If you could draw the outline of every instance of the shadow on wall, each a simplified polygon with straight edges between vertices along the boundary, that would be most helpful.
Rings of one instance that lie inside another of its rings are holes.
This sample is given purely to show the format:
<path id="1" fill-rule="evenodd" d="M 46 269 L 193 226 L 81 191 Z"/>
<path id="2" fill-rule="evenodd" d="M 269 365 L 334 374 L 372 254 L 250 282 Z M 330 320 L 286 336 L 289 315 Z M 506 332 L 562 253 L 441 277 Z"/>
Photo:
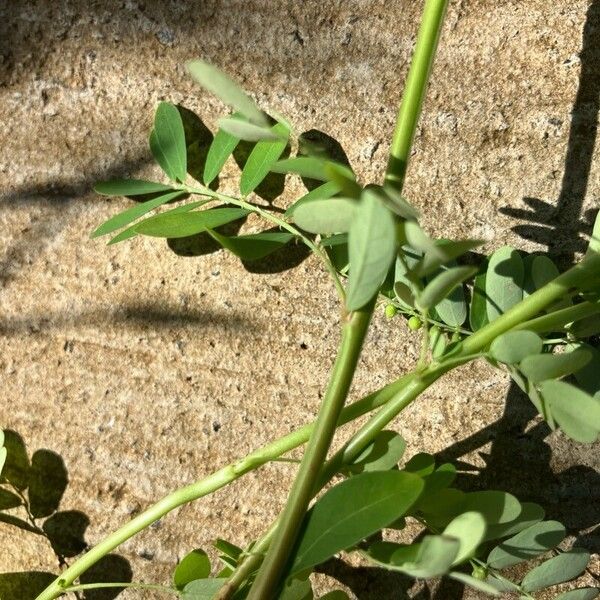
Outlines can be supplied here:
<path id="1" fill-rule="evenodd" d="M 583 32 L 582 49 L 580 53 L 581 66 L 579 86 L 571 114 L 571 124 L 561 190 L 556 204 L 536 198 L 523 198 L 530 210 L 517 209 L 505 207 L 500 210 L 503 214 L 532 223 L 515 225 L 512 229 L 524 238 L 547 246 L 550 254 L 563 266 L 572 263 L 575 253 L 585 251 L 586 244 L 579 234 L 591 232 L 595 211 L 586 211 L 585 215 L 581 214 L 587 190 L 598 129 L 598 118 L 600 111 L 600 0 L 593 0 L 589 7 Z"/>
<path id="2" fill-rule="evenodd" d="M 7 430 L 5 434 L 5 446 L 7 450 L 7 458 L 0 479 L 0 527 L 15 527 L 39 537 L 39 544 L 50 544 L 57 560 L 57 573 L 69 564 L 69 560 L 87 550 L 88 546 L 84 538 L 90 520 L 84 513 L 74 510 L 60 510 L 60 503 L 68 483 L 68 474 L 62 458 L 54 452 L 46 449 L 38 449 L 29 457 L 24 441 L 15 431 Z M 4 600 L 32 600 L 57 576 L 51 573 L 34 571 L 18 573 L 0 573 L 0 597 Z M 131 582 L 132 572 L 128 561 L 117 555 L 112 554 L 105 557 L 81 578 L 81 582 Z M 88 590 L 82 598 L 86 600 L 111 600 L 118 595 L 119 589 Z"/>

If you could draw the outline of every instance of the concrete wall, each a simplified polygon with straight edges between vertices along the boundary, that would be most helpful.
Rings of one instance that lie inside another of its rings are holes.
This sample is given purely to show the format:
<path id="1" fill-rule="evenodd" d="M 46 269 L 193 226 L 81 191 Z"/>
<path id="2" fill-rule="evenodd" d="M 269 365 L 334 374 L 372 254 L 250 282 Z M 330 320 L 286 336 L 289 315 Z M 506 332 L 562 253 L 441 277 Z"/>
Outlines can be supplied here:
<path id="1" fill-rule="evenodd" d="M 334 290 L 313 258 L 281 272 L 254 274 L 223 251 L 186 259 L 176 255 L 161 241 L 142 239 L 109 248 L 88 233 L 104 219 L 127 206 L 127 201 L 101 199 L 89 190 L 93 182 L 116 176 L 161 177 L 146 144 L 154 108 L 159 99 L 184 104 L 211 128 L 225 109 L 191 82 L 181 66 L 189 57 L 207 58 L 234 75 L 260 102 L 289 116 L 300 132 L 315 128 L 337 138 L 363 181 L 378 181 L 383 172 L 396 109 L 414 41 L 421 3 L 408 0 L 331 0 L 77 1 L 10 0 L 0 5 L 0 372 L 1 383 L 0 424 L 21 434 L 30 452 L 44 447 L 61 455 L 70 480 L 60 506 L 66 525 L 91 545 L 154 500 L 313 418 L 337 344 L 339 323 Z M 406 195 L 425 212 L 425 225 L 436 235 L 483 237 L 488 251 L 507 243 L 529 250 L 549 248 L 565 264 L 581 247 L 600 196 L 600 161 L 594 148 L 600 89 L 600 2 L 580 0 L 454 0 L 451 5 L 407 183 Z M 563 519 L 579 542 L 598 549 L 598 449 L 573 445 L 538 422 L 526 401 L 515 392 L 504 375 L 478 363 L 448 377 L 408 410 L 397 428 L 408 440 L 410 452 L 429 451 L 482 468 L 470 484 L 510 490 L 543 503 L 550 515 Z M 182 509 L 122 546 L 113 568 L 131 569 L 135 580 L 166 582 L 177 558 L 220 535 L 244 544 L 259 534 L 280 508 L 294 472 L 287 464 L 275 464 L 242 479 L 229 489 Z M 353 398 L 384 384 L 415 363 L 416 342 L 399 319 L 389 323 L 378 313 L 355 382 Z M 57 559 L 47 540 L 0 521 L 0 571 L 57 571 Z M 333 570 L 363 599 L 401 596 L 413 583 L 365 570 L 352 578 L 340 565 Z M 302 191 L 296 182 L 275 202 L 283 207 Z M 462 598 L 460 588 L 445 586 L 431 598 Z M 230 165 L 222 189 L 235 191 L 235 165 Z M 334 581 L 322 575 L 318 581 L 324 590 Z"/>

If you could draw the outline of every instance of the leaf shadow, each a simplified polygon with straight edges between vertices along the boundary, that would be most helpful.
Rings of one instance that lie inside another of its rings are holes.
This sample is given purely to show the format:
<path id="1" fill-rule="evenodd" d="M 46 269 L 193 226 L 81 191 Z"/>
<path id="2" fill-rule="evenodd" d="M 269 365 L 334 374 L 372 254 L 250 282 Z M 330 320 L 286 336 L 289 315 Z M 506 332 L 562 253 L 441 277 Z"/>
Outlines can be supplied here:
<path id="1" fill-rule="evenodd" d="M 63 460 L 57 453 L 46 449 L 37 449 L 29 459 L 26 445 L 22 437 L 14 430 L 5 430 L 6 462 L 0 478 L 0 491 L 18 500 L 18 505 L 4 503 L 0 508 L 0 526 L 15 527 L 45 539 L 55 553 L 58 568 L 62 570 L 72 558 L 89 548 L 84 536 L 91 520 L 79 510 L 58 510 L 68 484 L 68 473 Z M 16 573 L 0 573 L 0 597 L 4 600 L 33 600 L 56 576 L 50 573 L 35 571 Z M 131 582 L 132 571 L 128 561 L 117 555 L 108 555 L 98 563 L 83 577 L 81 581 L 112 582 Z M 113 600 L 120 592 L 117 588 L 107 590 L 86 592 L 85 598 L 91 600 Z"/>

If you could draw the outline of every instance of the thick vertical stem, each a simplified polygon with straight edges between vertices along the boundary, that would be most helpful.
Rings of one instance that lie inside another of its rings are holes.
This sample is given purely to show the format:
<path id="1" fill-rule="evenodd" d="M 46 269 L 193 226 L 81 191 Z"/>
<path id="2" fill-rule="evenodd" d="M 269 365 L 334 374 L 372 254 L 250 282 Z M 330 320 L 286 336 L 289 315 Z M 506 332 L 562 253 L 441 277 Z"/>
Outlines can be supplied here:
<path id="1" fill-rule="evenodd" d="M 287 561 L 299 534 L 301 524 L 315 488 L 333 436 L 339 415 L 345 401 L 374 306 L 374 300 L 369 305 L 353 314 L 344 328 L 342 342 L 333 370 L 328 391 L 322 403 L 316 423 L 286 505 L 280 516 L 271 544 L 247 600 L 270 600 L 275 597 L 284 575 Z M 426 0 L 422 21 L 402 103 L 399 109 L 398 118 L 390 152 L 390 159 L 386 175 L 386 183 L 401 191 L 413 141 L 447 6 L 448 0 Z"/>

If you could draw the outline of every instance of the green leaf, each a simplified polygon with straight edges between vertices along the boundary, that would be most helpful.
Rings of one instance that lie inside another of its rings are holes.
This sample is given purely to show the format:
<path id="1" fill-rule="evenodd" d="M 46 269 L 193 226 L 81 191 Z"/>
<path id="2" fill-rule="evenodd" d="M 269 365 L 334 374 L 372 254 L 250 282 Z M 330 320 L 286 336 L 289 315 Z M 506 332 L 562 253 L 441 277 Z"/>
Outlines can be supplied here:
<path id="1" fill-rule="evenodd" d="M 343 591 L 341 590 L 335 590 L 333 591 L 328 593 L 321 597 L 319 600 L 350 600 L 348 595 Z"/>
<path id="2" fill-rule="evenodd" d="M 569 333 L 578 339 L 583 339 L 600 334 L 600 314 L 595 314 L 576 321 L 569 328 Z"/>
<path id="3" fill-rule="evenodd" d="M 517 331 L 509 331 L 494 339 L 490 347 L 490 355 L 496 360 L 502 363 L 511 364 L 517 364 L 530 355 L 534 355 L 540 353 L 543 348 L 543 341 L 538 335 L 530 331 L 523 330 Z"/>
<path id="4" fill-rule="evenodd" d="M 521 504 L 522 511 L 517 518 L 507 523 L 497 524 L 488 524 L 486 535 L 486 540 L 490 540 L 499 539 L 513 535 L 541 521 L 545 515 L 544 509 L 536 503 L 525 502 Z"/>
<path id="5" fill-rule="evenodd" d="M 413 473 L 422 477 L 429 475 L 435 471 L 435 459 L 431 454 L 425 453 L 418 453 L 411 458 L 404 466 L 405 471 Z"/>
<path id="6" fill-rule="evenodd" d="M 457 565 L 474 556 L 478 546 L 484 540 L 486 529 L 486 523 L 484 518 L 480 513 L 471 511 L 472 512 L 466 512 L 454 518 L 447 526 L 443 532 L 444 536 L 454 538 L 459 541 L 459 550 L 452 564 Z"/>
<path id="7" fill-rule="evenodd" d="M 314 598 L 311 583 L 308 577 L 300 577 L 296 578 L 287 579 L 279 597 L 278 600 L 311 600 Z"/>
<path id="8" fill-rule="evenodd" d="M 503 247 L 494 252 L 490 258 L 485 283 L 487 318 L 492 321 L 521 301 L 523 297 L 524 265 L 520 254 L 515 250 L 509 247 Z"/>
<path id="9" fill-rule="evenodd" d="M 202 201 L 196 201 L 181 205 L 169 210 L 163 211 L 161 215 L 185 213 L 200 207 L 208 203 L 207 199 Z M 109 240 L 107 245 L 111 245 L 134 237 L 138 235 L 136 228 L 139 223 L 138 223 L 125 229 Z"/>
<path id="10" fill-rule="evenodd" d="M 394 292 L 396 297 L 402 305 L 408 309 L 413 309 L 415 304 L 415 299 L 413 291 L 409 285 L 401 281 L 396 281 L 394 285 Z"/>
<path id="11" fill-rule="evenodd" d="M 219 174 L 228 158 L 230 157 L 241 139 L 233 135 L 222 129 L 219 129 L 216 134 L 208 150 L 204 167 L 203 178 L 204 184 L 208 186 Z M 241 118 L 234 114 L 231 118 Z"/>
<path id="12" fill-rule="evenodd" d="M 264 141 L 277 141 L 287 143 L 287 138 L 277 133 L 271 128 L 267 126 L 261 126 L 232 117 L 220 118 L 218 122 L 219 128 L 239 139 L 251 142 Z"/>
<path id="13" fill-rule="evenodd" d="M 237 256 L 243 261 L 253 261 L 261 259 L 278 250 L 290 242 L 295 236 L 288 232 L 265 232 L 254 234 L 227 237 L 209 229 L 208 233 L 225 248 Z"/>
<path id="14" fill-rule="evenodd" d="M 600 588 L 580 588 L 578 589 L 572 590 L 564 592 L 555 598 L 555 600 L 593 600 L 599 596 L 600 592 Z"/>
<path id="15" fill-rule="evenodd" d="M 376 186 L 380 189 L 387 200 L 386 205 L 394 212 L 401 217 L 408 220 L 412 219 L 416 220 L 420 218 L 420 212 L 413 206 L 394 188 L 387 186 L 380 188 Z"/>
<path id="16" fill-rule="evenodd" d="M 254 124 L 264 127 L 268 126 L 268 121 L 265 114 L 261 111 L 255 103 L 237 83 L 227 75 L 217 68 L 207 62 L 200 60 L 194 60 L 187 63 L 186 67 L 191 76 L 204 88 L 216 96 L 225 104 L 232 107 Z"/>
<path id="17" fill-rule="evenodd" d="M 557 546 L 564 538 L 566 534 L 565 526 L 556 521 L 543 521 L 524 530 L 512 537 L 493 549 L 490 553 L 487 560 L 488 565 L 495 569 L 504 569 L 534 558 Z"/>
<path id="18" fill-rule="evenodd" d="M 486 295 L 485 290 L 486 272 L 483 272 L 475 277 L 473 285 L 472 292 L 469 315 L 469 322 L 473 332 L 477 331 L 488 324 Z"/>
<path id="19" fill-rule="evenodd" d="M 324 200 L 332 197 L 340 191 L 339 185 L 335 182 L 329 181 L 315 188 L 300 198 L 285 211 L 284 216 L 288 217 L 292 216 L 296 209 L 305 204 L 311 203 L 316 200 Z"/>
<path id="20" fill-rule="evenodd" d="M 209 577 L 211 568 L 210 561 L 206 553 L 201 549 L 195 549 L 185 556 L 177 566 L 174 572 L 173 579 L 175 587 L 182 590 L 187 584 L 198 579 L 204 579 Z"/>
<path id="21" fill-rule="evenodd" d="M 31 473 L 31 467 L 25 444 L 22 438 L 15 432 L 8 430 L 4 432 L 4 448 L 7 453 L 3 453 L 5 460 L 2 471 L 2 477 L 18 490 L 23 490 L 28 487 Z"/>
<path id="22" fill-rule="evenodd" d="M 135 231 L 140 234 L 156 237 L 173 238 L 187 237 L 225 224 L 245 217 L 250 211 L 240 208 L 217 208 L 213 209 L 181 214 L 160 214 L 143 221 L 135 227 Z"/>
<path id="23" fill-rule="evenodd" d="M 600 399 L 591 396 L 572 385 L 562 381 L 549 380 L 540 383 L 540 393 L 548 404 L 549 409 L 554 419 L 566 435 L 577 441 L 584 443 L 590 443 L 594 442 L 600 429 Z"/>
<path id="24" fill-rule="evenodd" d="M 424 256 L 415 270 L 416 275 L 420 277 L 424 277 L 436 271 L 443 265 L 450 263 L 467 252 L 481 245 L 483 242 L 479 240 L 462 240 L 458 241 L 444 240 L 436 240 L 425 252 Z"/>
<path id="25" fill-rule="evenodd" d="M 467 574 L 459 572 L 451 572 L 448 576 L 453 579 L 462 583 L 474 589 L 493 596 L 500 596 L 500 591 L 491 583 L 477 579 Z"/>
<path id="26" fill-rule="evenodd" d="M 527 592 L 532 592 L 573 579 L 582 573 L 585 569 L 590 558 L 590 554 L 586 550 L 579 548 L 573 548 L 572 550 L 559 555 L 548 560 L 532 570 L 526 575 L 521 583 L 522 589 Z"/>
<path id="27" fill-rule="evenodd" d="M 488 524 L 500 524 L 507 523 L 516 519 L 520 514 L 522 509 L 519 501 L 512 495 L 506 492 L 486 490 L 482 491 L 467 493 L 464 506 L 464 511 L 475 511 L 481 513 Z"/>
<path id="28" fill-rule="evenodd" d="M 593 229 L 587 250 L 585 255 L 587 256 L 593 253 L 600 253 L 600 212 L 597 212 L 595 219 Z"/>
<path id="29" fill-rule="evenodd" d="M 557 379 L 571 374 L 578 371 L 590 362 L 593 355 L 584 348 L 580 348 L 571 352 L 536 354 L 529 355 L 522 359 L 519 367 L 522 372 L 531 382 L 536 383 L 550 379 Z"/>
<path id="30" fill-rule="evenodd" d="M 466 494 L 459 490 L 452 488 L 445 488 L 432 495 L 423 495 L 416 505 L 417 512 L 424 514 L 428 521 L 433 517 L 437 521 L 443 522 L 444 526 L 455 516 L 463 511 L 466 499 Z"/>
<path id="31" fill-rule="evenodd" d="M 96 183 L 93 188 L 99 194 L 110 196 L 129 196 L 142 195 L 160 192 L 172 191 L 172 187 L 167 185 L 144 180 L 126 179 L 119 179 Z"/>
<path id="32" fill-rule="evenodd" d="M 460 327 L 465 321 L 467 317 L 467 308 L 463 286 L 459 285 L 452 290 L 445 298 L 435 305 L 435 310 L 442 321 L 451 327 Z"/>
<path id="33" fill-rule="evenodd" d="M 307 514 L 303 530 L 300 537 L 290 571 L 292 575 L 325 561 L 338 552 L 350 547 L 404 515 L 419 497 L 424 485 L 422 479 L 413 474 L 397 471 L 379 471 L 359 474 L 344 481 L 327 491 L 315 504 Z"/>
<path id="34" fill-rule="evenodd" d="M 424 497 L 428 495 L 436 493 L 451 485 L 456 477 L 456 468 L 451 463 L 445 463 L 433 472 L 425 475 L 423 475 L 425 482 L 425 490 L 423 494 Z"/>
<path id="35" fill-rule="evenodd" d="M 91 238 L 94 238 L 111 233 L 118 229 L 126 226 L 156 208 L 186 194 L 186 191 L 175 191 L 147 201 L 142 203 L 138 203 L 126 210 L 114 216 L 103 223 L 91 233 Z"/>
<path id="36" fill-rule="evenodd" d="M 581 369 L 575 372 L 574 375 L 577 382 L 582 389 L 591 395 L 593 395 L 600 390 L 600 378 L 597 376 L 600 371 L 600 351 L 596 348 L 588 344 L 582 343 L 578 343 L 568 346 L 572 349 L 583 348 L 589 352 L 591 356 L 591 360 Z"/>
<path id="37" fill-rule="evenodd" d="M 452 292 L 452 290 L 461 284 L 466 279 L 473 275 L 478 270 L 474 267 L 466 267 L 457 267 L 451 268 L 442 272 L 429 282 L 425 288 L 417 298 L 417 305 L 423 310 L 427 310 L 437 305 Z"/>
<path id="38" fill-rule="evenodd" d="M 251 151 L 245 164 L 242 173 L 240 183 L 240 192 L 244 197 L 256 189 L 269 173 L 271 167 L 280 157 L 287 145 L 287 139 L 289 135 L 289 131 L 285 125 L 277 123 L 270 130 L 281 138 L 274 141 L 263 140 L 258 142 Z"/>
<path id="39" fill-rule="evenodd" d="M 389 569 L 400 571 L 416 578 L 430 578 L 439 576 L 447 573 L 459 551 L 460 545 L 458 540 L 443 536 L 424 536 L 421 543 L 412 545 L 408 547 L 396 544 L 384 543 L 373 544 L 369 549 L 368 556 L 377 563 Z M 395 545 L 397 550 L 392 550 Z"/>
<path id="40" fill-rule="evenodd" d="M 299 206 L 294 212 L 293 217 L 294 221 L 298 226 L 306 231 L 313 233 L 341 233 L 348 232 L 358 208 L 358 203 L 354 200 L 343 198 L 330 198 L 323 200 L 316 200 Z"/>
<path id="41" fill-rule="evenodd" d="M 347 177 L 352 180 L 356 179 L 353 173 L 348 167 L 329 161 L 314 157 L 300 157 L 278 160 L 271 168 L 271 172 L 282 173 L 292 173 L 300 175 L 301 177 L 323 181 L 330 181 L 332 172 L 328 172 L 326 167 L 333 164 L 337 166 L 339 173 L 345 173 Z"/>
<path id="42" fill-rule="evenodd" d="M 243 551 L 240 547 L 225 540 L 218 537 L 213 543 L 214 548 L 226 556 L 237 562 L 239 558 Z"/>
<path id="43" fill-rule="evenodd" d="M 554 263 L 549 257 L 541 255 L 541 256 L 534 256 L 531 266 L 531 276 L 536 290 L 541 288 L 561 274 Z"/>
<path id="44" fill-rule="evenodd" d="M 358 310 L 371 300 L 383 283 L 390 267 L 395 258 L 396 248 L 396 235 L 394 218 L 387 208 L 373 195 L 369 194 L 361 198 L 349 231 L 349 250 L 350 270 L 347 289 L 346 307 L 348 311 Z M 331 199 L 326 202 L 331 202 L 336 199 Z"/>
<path id="45" fill-rule="evenodd" d="M 175 181 L 184 182 L 187 175 L 187 149 L 183 124 L 180 112 L 175 105 L 165 102 L 160 102 L 156 111 L 153 130 L 150 136 L 150 147 L 155 159 L 169 178 Z"/>
<path id="46" fill-rule="evenodd" d="M 328 180 L 335 183 L 340 189 L 340 193 L 345 196 L 356 200 L 360 197 L 363 190 L 359 184 L 356 181 L 354 174 L 347 166 L 336 163 L 332 161 L 327 161 L 324 165 L 324 173 Z M 365 189 L 364 192 L 368 193 L 368 189 Z"/>
<path id="47" fill-rule="evenodd" d="M 214 596 L 224 584 L 226 580 L 225 578 L 209 578 L 205 579 L 198 579 L 187 584 L 180 595 L 183 600 L 212 600 Z"/>
<path id="48" fill-rule="evenodd" d="M 404 454 L 406 447 L 406 442 L 400 435 L 393 431 L 383 430 L 378 434 L 373 442 L 350 464 L 345 468 L 353 473 L 389 470 L 396 466 Z"/>

